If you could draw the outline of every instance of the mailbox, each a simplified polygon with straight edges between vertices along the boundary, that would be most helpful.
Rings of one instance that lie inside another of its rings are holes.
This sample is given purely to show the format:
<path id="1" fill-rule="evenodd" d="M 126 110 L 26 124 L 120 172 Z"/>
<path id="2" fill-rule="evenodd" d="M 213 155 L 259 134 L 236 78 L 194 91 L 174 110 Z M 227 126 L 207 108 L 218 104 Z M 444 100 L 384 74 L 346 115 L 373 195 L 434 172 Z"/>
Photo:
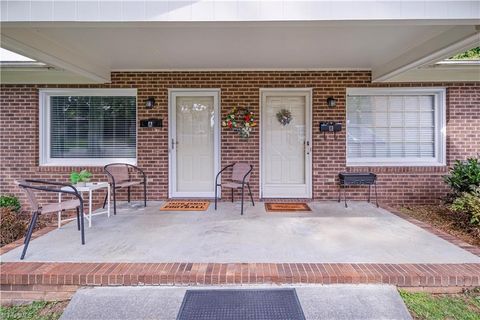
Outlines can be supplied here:
<path id="1" fill-rule="evenodd" d="M 140 127 L 154 128 L 159 127 L 163 127 L 163 123 L 162 119 L 143 119 L 145 120 L 140 120 Z"/>

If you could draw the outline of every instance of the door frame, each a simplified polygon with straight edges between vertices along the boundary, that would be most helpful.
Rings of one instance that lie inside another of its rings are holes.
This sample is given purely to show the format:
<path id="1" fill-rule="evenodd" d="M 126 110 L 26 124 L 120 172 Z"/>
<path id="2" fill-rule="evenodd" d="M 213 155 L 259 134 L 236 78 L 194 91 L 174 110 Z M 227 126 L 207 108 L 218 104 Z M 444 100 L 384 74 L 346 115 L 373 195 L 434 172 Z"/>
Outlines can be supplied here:
<path id="1" fill-rule="evenodd" d="M 175 190 L 177 181 L 176 172 L 176 151 L 174 151 L 176 139 L 176 96 L 213 96 L 214 100 L 214 175 L 220 170 L 221 160 L 221 142 L 220 137 L 221 115 L 220 96 L 221 90 L 218 88 L 203 88 L 199 89 L 195 88 L 169 88 L 168 91 L 168 173 L 168 198 L 213 198 L 215 193 L 214 189 L 210 192 L 198 192 L 194 193 L 186 192 L 178 192 Z"/>
<path id="2" fill-rule="evenodd" d="M 312 106 L 313 88 L 260 88 L 259 96 L 260 106 L 260 121 L 259 125 L 260 129 L 260 159 L 259 182 L 260 198 L 291 198 L 312 199 L 312 157 L 313 159 L 312 150 L 312 125 L 313 121 L 312 112 Z M 287 96 L 289 95 L 296 96 L 300 95 L 305 97 L 306 107 L 305 113 L 306 117 L 305 121 L 306 127 L 306 141 L 308 141 L 310 145 L 309 147 L 305 146 L 305 148 L 309 148 L 308 153 L 306 150 L 305 169 L 305 174 L 307 189 L 307 193 L 303 196 L 294 196 L 283 194 L 279 194 L 275 196 L 270 195 L 267 197 L 264 196 L 264 179 L 265 175 L 264 170 L 265 166 L 264 161 L 264 152 L 263 143 L 265 131 L 263 125 L 265 97 L 272 96 Z"/>

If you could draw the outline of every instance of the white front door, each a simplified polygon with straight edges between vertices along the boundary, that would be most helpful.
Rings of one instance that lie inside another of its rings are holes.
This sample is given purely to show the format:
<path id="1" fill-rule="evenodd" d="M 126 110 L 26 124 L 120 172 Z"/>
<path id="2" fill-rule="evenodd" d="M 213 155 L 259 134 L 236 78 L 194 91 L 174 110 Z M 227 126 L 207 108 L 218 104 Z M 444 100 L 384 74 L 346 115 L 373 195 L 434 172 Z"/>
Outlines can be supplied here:
<path id="1" fill-rule="evenodd" d="M 219 169 L 220 154 L 219 149 L 219 90 L 177 89 L 169 89 L 169 197 L 214 197 L 215 176 Z"/>
<path id="2" fill-rule="evenodd" d="M 262 140 L 261 147 L 261 189 L 263 198 L 311 198 L 311 89 L 262 89 L 261 94 L 261 136 Z M 277 118 L 277 113 L 285 109 L 291 113 L 291 122 L 283 126 Z"/>

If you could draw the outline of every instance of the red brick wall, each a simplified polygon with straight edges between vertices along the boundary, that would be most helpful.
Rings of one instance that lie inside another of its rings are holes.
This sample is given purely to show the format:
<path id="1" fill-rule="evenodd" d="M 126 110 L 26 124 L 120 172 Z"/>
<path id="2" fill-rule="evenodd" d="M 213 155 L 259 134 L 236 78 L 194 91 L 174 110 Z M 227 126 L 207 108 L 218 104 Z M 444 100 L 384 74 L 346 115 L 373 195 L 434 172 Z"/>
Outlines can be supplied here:
<path id="1" fill-rule="evenodd" d="M 111 84 L 105 85 L 69 86 L 76 87 L 138 88 L 138 119 L 163 117 L 165 127 L 156 129 L 138 128 L 138 165 L 145 170 L 150 179 L 148 195 L 150 199 L 166 199 L 168 192 L 168 88 L 221 88 L 222 116 L 234 106 L 249 106 L 258 116 L 259 112 L 259 88 L 313 88 L 313 197 L 317 200 L 331 200 L 337 197 L 336 177 L 339 171 L 359 169 L 345 167 L 345 131 L 338 133 L 336 141 L 330 134 L 325 141 L 323 135 L 318 132 L 318 122 L 323 121 L 339 121 L 345 124 L 345 92 L 347 87 L 363 87 L 388 86 L 383 84 L 372 84 L 370 71 L 268 72 L 113 72 Z M 51 85 L 1 85 L 0 115 L 1 155 L 0 192 L 17 194 L 18 190 L 13 183 L 14 179 L 25 177 L 35 177 L 44 179 L 67 180 L 72 167 L 38 167 L 38 87 L 68 87 Z M 389 86 L 447 86 L 447 160 L 450 165 L 455 159 L 464 159 L 480 152 L 480 82 L 475 83 L 393 84 Z M 442 181 L 447 167 L 375 167 L 367 169 L 379 174 L 379 194 L 381 201 L 392 203 L 414 202 L 419 203 L 432 202 L 445 195 L 446 189 Z M 246 161 L 255 165 L 251 183 L 255 197 L 259 196 L 259 130 L 255 128 L 249 140 L 244 140 L 228 129 L 222 127 L 222 166 L 235 161 Z M 147 110 L 144 106 L 147 96 L 154 96 L 157 102 L 155 109 Z M 325 99 L 333 95 L 337 100 L 337 108 L 327 108 Z M 105 180 L 101 168 L 92 168 L 95 180 Z M 364 198 L 366 189 L 358 189 L 351 195 Z"/>

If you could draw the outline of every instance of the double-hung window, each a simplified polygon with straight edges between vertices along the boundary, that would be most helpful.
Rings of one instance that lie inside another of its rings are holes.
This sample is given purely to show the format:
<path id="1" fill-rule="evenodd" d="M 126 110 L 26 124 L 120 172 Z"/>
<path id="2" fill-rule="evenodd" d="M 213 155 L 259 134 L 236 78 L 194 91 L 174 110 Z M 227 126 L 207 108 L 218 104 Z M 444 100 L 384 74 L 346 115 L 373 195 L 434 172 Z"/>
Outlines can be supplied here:
<path id="1" fill-rule="evenodd" d="M 356 166 L 436 166 L 445 165 L 445 88 L 378 88 L 364 89 L 356 88 L 347 90 L 347 165 Z"/>
<path id="2" fill-rule="evenodd" d="M 136 114 L 137 105 L 136 98 L 136 89 L 40 89 L 40 104 L 40 165 L 82 166 L 99 166 L 114 162 L 121 162 L 136 164 L 136 145 L 137 141 Z"/>

